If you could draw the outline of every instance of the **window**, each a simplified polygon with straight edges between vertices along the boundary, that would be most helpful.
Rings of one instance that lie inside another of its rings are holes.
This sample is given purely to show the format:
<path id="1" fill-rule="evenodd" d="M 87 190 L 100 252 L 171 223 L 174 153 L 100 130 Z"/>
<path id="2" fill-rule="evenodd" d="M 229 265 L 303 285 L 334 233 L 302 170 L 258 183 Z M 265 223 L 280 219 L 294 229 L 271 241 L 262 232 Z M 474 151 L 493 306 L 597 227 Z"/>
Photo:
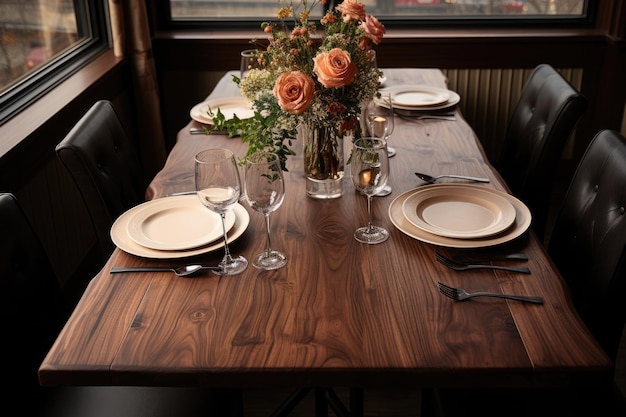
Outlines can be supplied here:
<path id="1" fill-rule="evenodd" d="M 7 119 L 24 105 L 49 89 L 79 68 L 96 54 L 108 46 L 105 1 L 89 0 L 3 0 L 0 5 L 0 123 Z"/>
<path id="2" fill-rule="evenodd" d="M 543 21 L 547 19 L 562 21 L 577 21 L 589 19 L 589 0 L 361 0 L 369 13 L 384 21 L 386 26 L 392 26 L 420 22 L 445 20 L 458 23 L 475 23 L 479 20 L 487 22 L 497 21 L 510 23 L 517 21 Z M 257 22 L 261 20 L 274 18 L 278 8 L 285 1 L 269 0 L 169 0 L 169 24 L 181 26 L 188 25 L 194 22 L 207 21 L 220 25 L 228 21 L 247 22 Z M 316 17 L 320 17 L 324 7 L 330 7 L 333 1 L 329 0 L 325 6 L 318 4 Z M 294 0 L 295 5 L 299 0 Z"/>

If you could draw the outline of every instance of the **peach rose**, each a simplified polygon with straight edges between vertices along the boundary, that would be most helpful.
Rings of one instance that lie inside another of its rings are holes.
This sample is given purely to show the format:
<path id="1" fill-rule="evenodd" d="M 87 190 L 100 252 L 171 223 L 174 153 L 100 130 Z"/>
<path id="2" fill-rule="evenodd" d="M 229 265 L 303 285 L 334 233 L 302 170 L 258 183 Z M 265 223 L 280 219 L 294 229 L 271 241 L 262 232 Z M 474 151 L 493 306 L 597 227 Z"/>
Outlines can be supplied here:
<path id="1" fill-rule="evenodd" d="M 309 106 L 314 96 L 315 83 L 313 79 L 301 71 L 294 71 L 281 74 L 276 81 L 273 89 L 273 93 L 276 97 L 281 108 L 288 113 L 297 115 L 303 113 Z"/>
<path id="2" fill-rule="evenodd" d="M 377 45 L 380 43 L 383 37 L 386 32 L 386 30 L 383 24 L 381 24 L 377 18 L 373 16 L 367 16 L 364 22 L 361 23 L 367 37 L 373 41 Z"/>
<path id="3" fill-rule="evenodd" d="M 327 88 L 340 88 L 351 84 L 356 76 L 358 69 L 352 61 L 349 53 L 339 48 L 334 48 L 331 51 L 317 55 L 314 59 L 314 67 L 313 71 L 317 76 L 320 83 Z"/>
<path id="4" fill-rule="evenodd" d="M 345 0 L 340 4 L 335 7 L 342 13 L 342 17 L 345 23 L 351 21 L 349 20 L 362 21 L 366 19 L 365 5 L 357 0 Z"/>

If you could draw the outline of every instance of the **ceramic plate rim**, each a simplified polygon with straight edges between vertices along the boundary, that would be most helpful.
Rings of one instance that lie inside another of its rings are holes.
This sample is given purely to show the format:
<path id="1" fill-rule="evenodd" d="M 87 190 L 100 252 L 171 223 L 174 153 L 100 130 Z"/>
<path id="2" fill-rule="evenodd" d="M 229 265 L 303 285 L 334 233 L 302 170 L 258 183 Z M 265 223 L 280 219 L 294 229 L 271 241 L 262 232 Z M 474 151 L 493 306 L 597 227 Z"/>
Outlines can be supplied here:
<path id="1" fill-rule="evenodd" d="M 497 234 L 502 232 L 512 225 L 515 219 L 515 209 L 510 201 L 488 188 L 479 188 L 469 189 L 461 185 L 449 185 L 444 187 L 433 187 L 420 189 L 405 199 L 402 205 L 402 209 L 405 216 L 413 225 L 430 233 L 453 238 L 481 238 Z M 483 207 L 492 212 L 495 219 L 490 225 L 473 231 L 465 231 L 448 229 L 429 223 L 427 219 L 422 219 L 418 213 L 419 203 L 425 203 L 438 197 L 446 198 L 453 203 L 456 196 L 458 202 L 467 201 Z"/>
<path id="2" fill-rule="evenodd" d="M 421 86 L 417 87 L 404 89 L 399 89 L 392 94 L 392 104 L 395 106 L 404 106 L 414 108 L 428 107 L 429 108 L 433 106 L 440 105 L 450 100 L 450 94 L 448 90 L 443 90 L 429 86 Z M 428 94 L 434 97 L 432 101 L 421 103 L 411 103 L 399 101 L 397 99 L 400 95 L 414 93 Z"/>
<path id="3" fill-rule="evenodd" d="M 179 259 L 207 253 L 220 249 L 224 247 L 223 239 L 207 246 L 203 246 L 189 250 L 173 251 L 156 250 L 142 246 L 133 241 L 126 233 L 127 223 L 131 216 L 135 214 L 135 210 L 140 206 L 135 206 L 119 216 L 111 227 L 110 236 L 116 246 L 129 254 L 141 257 L 155 259 Z M 244 233 L 248 226 L 250 221 L 250 216 L 247 210 L 238 202 L 233 209 L 235 216 L 235 222 L 233 227 L 228 234 L 229 243 L 233 242 L 237 239 Z M 195 195 L 163 197 L 164 198 L 193 198 L 198 199 Z"/>
<path id="4" fill-rule="evenodd" d="M 435 87 L 416 84 L 409 84 L 411 85 L 392 86 L 379 89 L 380 92 L 387 92 L 392 94 L 398 90 L 405 90 L 408 88 L 421 88 L 425 87 L 447 92 L 450 96 L 449 100 L 438 105 L 420 106 L 412 106 L 394 105 L 394 108 L 403 110 L 416 111 L 422 111 L 443 110 L 454 106 L 460 102 L 460 95 L 454 91 Z M 384 102 L 380 104 L 384 106 Z"/>
<path id="5" fill-rule="evenodd" d="M 418 190 L 417 188 L 406 191 L 394 199 L 389 206 L 388 211 L 388 215 L 393 225 L 403 233 L 410 237 L 423 242 L 439 246 L 455 248 L 477 248 L 493 246 L 509 242 L 523 234 L 530 226 L 532 217 L 530 211 L 526 205 L 515 197 L 503 191 L 492 189 L 495 192 L 508 199 L 514 207 L 516 211 L 515 221 L 511 227 L 502 233 L 497 235 L 476 239 L 462 239 L 452 238 L 436 235 L 425 231 L 415 226 L 405 218 L 402 208 L 402 204 L 406 198 Z M 419 188 L 448 186 L 443 184 L 423 186 Z M 470 185 L 464 185 L 465 187 L 476 188 L 480 188 L 480 186 Z"/>
<path id="6" fill-rule="evenodd" d="M 243 97 L 221 97 L 219 98 L 209 99 L 195 105 L 190 111 L 190 117 L 194 120 L 200 123 L 212 125 L 213 121 L 206 113 L 204 107 L 208 108 L 209 107 L 217 109 L 218 108 L 229 108 L 242 109 L 246 112 L 242 115 L 237 116 L 242 119 L 252 117 L 254 113 L 251 102 Z"/>
<path id="7" fill-rule="evenodd" d="M 140 245 L 153 249 L 162 250 L 181 250 L 190 249 L 205 245 L 218 239 L 222 236 L 221 216 L 212 212 L 202 205 L 198 198 L 186 200 L 176 199 L 164 199 L 160 198 L 143 203 L 138 208 L 134 215 L 130 217 L 127 226 L 127 231 L 130 238 Z M 184 211 L 186 215 L 193 215 L 193 217 L 198 223 L 198 230 L 204 230 L 205 232 L 186 240 L 181 240 L 177 242 L 170 242 L 155 240 L 145 234 L 142 227 L 145 221 L 152 216 L 156 216 L 170 210 L 177 210 Z M 231 211 L 226 214 L 226 230 L 229 231 L 233 227 L 235 220 L 235 214 Z M 212 223 L 203 224 L 203 221 L 208 222 L 210 218 Z"/>

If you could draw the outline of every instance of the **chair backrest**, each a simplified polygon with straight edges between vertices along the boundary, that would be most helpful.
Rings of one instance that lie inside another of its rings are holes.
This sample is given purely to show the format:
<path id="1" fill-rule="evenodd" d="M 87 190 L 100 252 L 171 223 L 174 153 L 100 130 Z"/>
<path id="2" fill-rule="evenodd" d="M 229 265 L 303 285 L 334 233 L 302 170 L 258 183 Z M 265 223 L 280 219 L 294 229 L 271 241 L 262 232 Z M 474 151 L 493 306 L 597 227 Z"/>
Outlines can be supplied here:
<path id="1" fill-rule="evenodd" d="M 114 247 L 110 237 L 110 228 L 117 217 L 126 210 L 144 200 L 146 184 L 143 178 L 142 171 L 135 147 L 125 131 L 110 101 L 103 100 L 95 103 L 56 147 L 57 155 L 72 177 L 85 203 L 100 244 L 103 260 L 107 259 Z"/>
<path id="2" fill-rule="evenodd" d="M 525 84 L 515 109 L 509 122 L 501 153 L 496 165 L 514 195 L 521 199 L 531 210 L 533 217 L 533 228 L 542 240 L 544 237 L 551 195 L 559 161 L 568 140 L 587 107 L 587 100 L 573 87 L 551 66 L 543 64 L 536 67 Z"/>
<path id="3" fill-rule="evenodd" d="M 16 392 L 21 392 L 23 398 L 24 392 L 38 393 L 39 387 L 37 375 L 38 368 L 55 339 L 67 316 L 67 312 L 58 280 L 44 248 L 22 208 L 12 193 L 0 193 L 0 228 L 2 235 L 0 242 L 0 275 L 2 282 L 2 299 L 0 303 L 2 311 L 5 352 L 8 351 L 3 375 Z"/>
<path id="4" fill-rule="evenodd" d="M 569 286 L 577 310 L 606 352 L 615 360 L 626 319 L 626 302 L 624 298 L 626 284 L 626 139 L 616 131 L 603 130 L 593 138 L 579 164 L 565 196 L 548 245 L 548 252 Z"/>

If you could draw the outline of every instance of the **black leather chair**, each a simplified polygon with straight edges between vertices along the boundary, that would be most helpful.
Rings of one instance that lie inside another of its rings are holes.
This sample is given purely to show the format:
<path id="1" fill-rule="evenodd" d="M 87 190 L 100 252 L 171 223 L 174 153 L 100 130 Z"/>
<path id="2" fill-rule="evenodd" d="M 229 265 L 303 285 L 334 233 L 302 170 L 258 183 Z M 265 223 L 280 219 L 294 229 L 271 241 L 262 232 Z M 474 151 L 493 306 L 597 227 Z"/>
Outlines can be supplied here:
<path id="1" fill-rule="evenodd" d="M 587 107 L 587 100 L 554 69 L 549 65 L 543 64 L 536 67 L 525 84 L 510 120 L 499 157 L 494 164 L 509 186 L 512 193 L 523 201 L 531 210 L 533 218 L 532 228 L 543 241 L 545 236 L 550 200 L 559 161 L 568 140 Z"/>
<path id="2" fill-rule="evenodd" d="M 569 286 L 577 311 L 608 355 L 616 360 L 623 328 L 626 323 L 626 301 L 624 297 L 626 289 L 626 138 L 616 131 L 604 130 L 598 133 L 589 145 L 580 162 L 564 198 L 552 232 L 548 248 L 548 252 Z"/>
<path id="3" fill-rule="evenodd" d="M 203 417 L 235 415 L 242 415 L 240 392 L 227 390 L 207 390 L 196 388 L 144 387 L 39 387 L 37 370 L 67 318 L 69 308 L 64 305 L 60 287 L 50 262 L 41 243 L 29 221 L 14 195 L 9 193 L 0 193 L 0 228 L 3 232 L 0 242 L 0 275 L 3 285 L 1 309 L 5 363 L 3 368 L 4 392 L 4 407 L 12 413 L 41 417 Z"/>
<path id="4" fill-rule="evenodd" d="M 143 177 L 140 160 L 135 149 L 135 145 L 127 134 L 111 103 L 105 100 L 95 103 L 56 147 L 57 155 L 73 179 L 83 199 L 88 211 L 99 242 L 103 262 L 107 260 L 115 247 L 109 236 L 111 226 L 117 217 L 131 207 L 145 201 L 145 191 L 147 184 Z"/>
<path id="5" fill-rule="evenodd" d="M 603 130 L 593 138 L 580 162 L 568 188 L 555 222 L 548 248 L 548 253 L 562 275 L 571 293 L 575 308 L 603 349 L 616 362 L 621 338 L 626 321 L 626 302 L 624 296 L 626 289 L 626 138 L 616 131 Z M 478 415 L 489 416 L 503 415 L 503 411 L 514 404 L 514 408 L 505 413 L 510 416 L 571 415 L 626 416 L 626 401 L 616 384 L 584 390 L 438 390 L 429 398 L 436 411 L 430 414 L 449 417 Z"/>

